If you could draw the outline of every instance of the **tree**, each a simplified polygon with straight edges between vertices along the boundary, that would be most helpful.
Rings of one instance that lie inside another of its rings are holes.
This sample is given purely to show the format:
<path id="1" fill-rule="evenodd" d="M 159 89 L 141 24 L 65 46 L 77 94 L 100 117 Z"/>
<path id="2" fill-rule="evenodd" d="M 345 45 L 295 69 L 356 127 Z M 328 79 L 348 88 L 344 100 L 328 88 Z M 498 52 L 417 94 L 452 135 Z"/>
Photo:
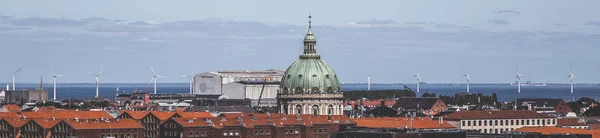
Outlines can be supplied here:
<path id="1" fill-rule="evenodd" d="M 434 93 L 430 93 L 426 92 L 424 93 L 423 93 L 421 97 L 436 97 L 436 94 Z"/>

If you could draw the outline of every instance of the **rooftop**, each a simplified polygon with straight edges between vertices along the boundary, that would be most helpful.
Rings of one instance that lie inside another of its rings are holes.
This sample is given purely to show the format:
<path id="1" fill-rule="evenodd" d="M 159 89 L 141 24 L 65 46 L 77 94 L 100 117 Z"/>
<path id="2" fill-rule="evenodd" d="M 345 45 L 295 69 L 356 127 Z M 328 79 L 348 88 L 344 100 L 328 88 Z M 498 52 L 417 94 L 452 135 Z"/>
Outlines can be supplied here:
<path id="1" fill-rule="evenodd" d="M 389 118 L 357 118 L 351 119 L 356 122 L 358 127 L 375 128 L 384 128 L 388 129 L 403 128 L 428 129 L 451 128 L 456 128 L 449 124 L 445 121 L 444 120 L 442 124 L 441 125 L 439 120 L 433 120 L 429 118 L 412 118 L 391 117 Z"/>
<path id="2" fill-rule="evenodd" d="M 592 136 L 592 138 L 600 138 L 600 130 L 595 129 L 593 130 L 580 129 L 568 128 L 563 128 L 547 126 L 548 127 L 524 127 L 516 129 L 515 131 L 520 132 L 531 132 L 545 134 L 572 134 L 591 134 Z"/>
<path id="3" fill-rule="evenodd" d="M 507 110 L 493 111 L 489 110 L 487 111 L 462 111 L 449 114 L 445 116 L 444 115 L 444 119 L 451 120 L 455 120 L 476 119 L 523 119 L 544 118 L 555 118 L 549 116 L 545 114 L 540 114 L 533 111 L 523 110 Z"/>

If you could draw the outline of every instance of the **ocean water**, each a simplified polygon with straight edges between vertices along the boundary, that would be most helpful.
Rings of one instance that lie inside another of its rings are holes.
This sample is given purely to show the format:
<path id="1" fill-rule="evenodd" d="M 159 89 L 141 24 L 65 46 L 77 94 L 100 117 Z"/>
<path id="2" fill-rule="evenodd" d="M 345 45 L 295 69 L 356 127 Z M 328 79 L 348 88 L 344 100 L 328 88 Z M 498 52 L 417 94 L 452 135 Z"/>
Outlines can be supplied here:
<path id="1" fill-rule="evenodd" d="M 566 84 L 549 84 L 545 86 L 522 86 L 520 95 L 517 91 L 517 86 L 513 86 L 506 84 L 471 84 L 470 89 L 471 93 L 482 93 L 486 95 L 490 95 L 496 93 L 499 101 L 509 101 L 513 100 L 517 97 L 522 98 L 562 98 L 568 101 L 582 97 L 588 97 L 596 99 L 600 99 L 600 85 L 585 84 L 575 85 L 573 94 L 570 93 L 570 85 Z M 89 99 L 94 97 L 95 93 L 95 84 L 83 83 L 68 83 L 60 84 L 57 84 L 57 99 L 68 99 L 71 97 L 77 99 Z M 121 93 L 130 93 L 134 91 L 141 91 L 153 93 L 153 84 L 139 83 L 128 83 L 124 84 L 110 83 L 102 83 L 99 88 L 99 98 L 105 98 L 114 99 L 117 86 Z M 420 86 L 421 94 L 416 94 L 420 96 L 424 92 L 436 93 L 438 95 L 453 95 L 456 93 L 461 93 L 466 91 L 466 86 L 463 84 L 426 84 Z M 189 84 L 185 83 L 160 83 L 156 85 L 158 93 L 189 93 Z M 372 90 L 403 89 L 405 84 L 371 84 Z M 368 89 L 366 84 L 342 84 L 341 91 L 364 90 Z M 39 88 L 39 84 L 17 84 L 18 89 L 24 88 L 31 89 Z M 48 95 L 51 99 L 53 90 L 51 86 L 45 84 L 44 88 L 50 93 Z M 406 86 L 416 91 L 416 84 L 406 84 Z"/>

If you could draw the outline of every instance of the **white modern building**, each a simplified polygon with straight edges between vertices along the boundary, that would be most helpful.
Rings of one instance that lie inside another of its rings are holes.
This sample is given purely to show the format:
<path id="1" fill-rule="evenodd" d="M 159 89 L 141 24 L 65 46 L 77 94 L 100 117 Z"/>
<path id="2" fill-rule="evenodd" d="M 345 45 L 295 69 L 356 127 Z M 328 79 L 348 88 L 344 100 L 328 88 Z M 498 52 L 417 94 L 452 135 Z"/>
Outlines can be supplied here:
<path id="1" fill-rule="evenodd" d="M 209 95 L 223 95 L 222 98 L 233 99 L 251 99 L 254 106 L 260 97 L 262 99 L 261 106 L 276 106 L 276 101 L 277 91 L 279 91 L 281 82 L 284 72 L 283 70 L 278 70 L 272 69 L 270 70 L 257 71 L 243 70 L 228 70 L 212 72 L 207 72 L 199 74 L 194 77 L 194 85 L 193 92 L 194 94 Z M 262 90 L 263 92 L 262 97 L 259 96 Z M 264 84 L 264 90 L 262 89 Z"/>
<path id="2" fill-rule="evenodd" d="M 500 134 L 506 131 L 512 131 L 518 128 L 525 127 L 548 126 L 557 126 L 557 118 L 549 116 L 545 114 L 540 114 L 533 111 L 521 110 L 501 110 L 499 111 L 461 111 L 446 115 L 443 119 L 455 127 L 460 129 L 467 130 L 473 130 L 481 132 L 479 133 L 496 134 Z"/>

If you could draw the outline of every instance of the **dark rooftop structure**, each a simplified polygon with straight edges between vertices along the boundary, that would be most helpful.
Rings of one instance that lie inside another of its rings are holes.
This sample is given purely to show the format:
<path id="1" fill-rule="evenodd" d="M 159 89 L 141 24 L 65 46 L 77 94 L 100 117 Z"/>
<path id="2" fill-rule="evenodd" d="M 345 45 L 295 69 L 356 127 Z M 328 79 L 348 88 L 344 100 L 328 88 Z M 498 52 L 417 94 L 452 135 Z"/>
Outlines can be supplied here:
<path id="1" fill-rule="evenodd" d="M 207 112 L 226 113 L 237 112 L 254 113 L 255 111 L 252 107 L 248 106 L 192 106 L 194 107 L 190 107 L 183 111 L 186 112 Z"/>
<path id="2" fill-rule="evenodd" d="M 437 98 L 399 98 L 396 102 L 392 107 L 392 108 L 397 109 L 401 109 L 406 111 L 425 110 L 437 110 L 441 111 L 446 109 L 447 107 L 443 101 L 441 99 Z"/>
<path id="3" fill-rule="evenodd" d="M 518 98 L 516 104 L 517 102 L 518 109 L 529 109 L 529 106 L 531 106 L 531 110 L 538 111 L 555 111 L 560 113 L 565 114 L 572 111 L 571 109 L 563 99 L 557 99 L 537 98 Z"/>

